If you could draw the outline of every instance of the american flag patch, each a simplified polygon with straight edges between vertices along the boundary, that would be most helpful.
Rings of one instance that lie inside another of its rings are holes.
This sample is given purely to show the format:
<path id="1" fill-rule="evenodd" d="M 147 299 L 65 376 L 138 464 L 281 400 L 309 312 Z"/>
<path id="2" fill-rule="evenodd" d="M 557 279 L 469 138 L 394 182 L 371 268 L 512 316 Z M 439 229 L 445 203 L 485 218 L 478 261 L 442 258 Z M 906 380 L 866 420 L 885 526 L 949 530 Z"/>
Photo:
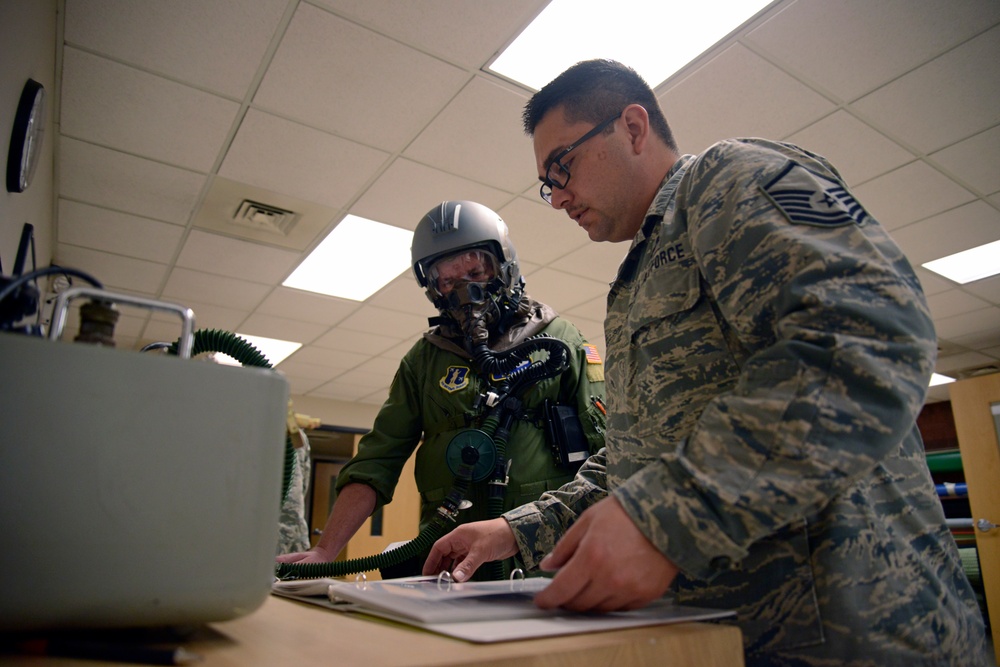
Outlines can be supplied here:
<path id="1" fill-rule="evenodd" d="M 583 344 L 582 346 L 585 352 L 586 357 L 588 364 L 601 364 L 602 361 L 596 346 L 592 344 Z"/>
<path id="2" fill-rule="evenodd" d="M 868 219 L 868 214 L 841 183 L 811 171 L 795 163 L 791 163 L 782 172 L 763 188 L 765 193 L 792 223 L 825 226 L 837 226 L 849 224 L 864 224 Z"/>

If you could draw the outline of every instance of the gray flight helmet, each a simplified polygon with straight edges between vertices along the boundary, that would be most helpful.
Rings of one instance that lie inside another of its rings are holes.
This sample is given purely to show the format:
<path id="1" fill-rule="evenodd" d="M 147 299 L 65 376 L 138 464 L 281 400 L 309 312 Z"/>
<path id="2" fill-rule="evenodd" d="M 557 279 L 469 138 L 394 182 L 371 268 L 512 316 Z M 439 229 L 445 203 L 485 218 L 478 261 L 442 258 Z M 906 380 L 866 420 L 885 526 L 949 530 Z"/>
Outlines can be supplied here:
<path id="1" fill-rule="evenodd" d="M 419 285 L 424 288 L 429 299 L 435 303 L 435 296 L 429 287 L 428 270 L 435 261 L 463 250 L 482 249 L 491 253 L 497 260 L 500 267 L 500 278 L 508 295 L 523 291 L 523 281 L 519 269 L 516 250 L 510 238 L 507 225 L 497 213 L 482 204 L 470 201 L 459 200 L 443 202 L 428 212 L 415 227 L 411 248 L 412 269 Z"/>

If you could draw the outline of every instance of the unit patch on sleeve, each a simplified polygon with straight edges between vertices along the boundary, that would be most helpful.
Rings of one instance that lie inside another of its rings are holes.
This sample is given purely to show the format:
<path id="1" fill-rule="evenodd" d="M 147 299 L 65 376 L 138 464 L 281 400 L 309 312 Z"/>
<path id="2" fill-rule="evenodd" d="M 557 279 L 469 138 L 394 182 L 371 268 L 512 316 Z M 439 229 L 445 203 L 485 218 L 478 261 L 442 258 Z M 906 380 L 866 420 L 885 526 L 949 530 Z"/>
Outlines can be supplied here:
<path id="1" fill-rule="evenodd" d="M 469 367 L 459 366 L 449 366 L 446 371 L 445 375 L 439 380 L 439 385 L 446 391 L 450 393 L 463 389 L 469 385 Z"/>
<path id="2" fill-rule="evenodd" d="M 867 213 L 841 183 L 811 171 L 796 163 L 791 162 L 776 178 L 762 188 L 765 194 L 792 223 L 822 226 L 839 226 L 849 224 L 865 224 L 869 218 Z"/>

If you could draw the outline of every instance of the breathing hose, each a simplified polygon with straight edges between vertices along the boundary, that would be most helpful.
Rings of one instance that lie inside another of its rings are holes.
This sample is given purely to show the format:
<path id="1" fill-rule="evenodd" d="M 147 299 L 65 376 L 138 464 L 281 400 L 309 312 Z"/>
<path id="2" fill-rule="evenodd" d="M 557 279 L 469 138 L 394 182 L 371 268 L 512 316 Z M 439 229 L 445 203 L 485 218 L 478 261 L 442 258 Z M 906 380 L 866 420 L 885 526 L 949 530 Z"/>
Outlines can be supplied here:
<path id="1" fill-rule="evenodd" d="M 526 340 L 516 346 L 499 353 L 493 353 L 484 343 L 476 349 L 474 359 L 483 373 L 506 376 L 502 391 L 493 411 L 485 420 L 481 430 L 491 436 L 498 434 L 494 441 L 497 451 L 496 463 L 490 482 L 491 487 L 488 508 L 490 518 L 498 517 L 502 512 L 503 497 L 507 482 L 506 443 L 509 430 L 521 406 L 521 399 L 513 396 L 513 392 L 522 393 L 542 380 L 558 375 L 569 367 L 569 348 L 564 342 L 543 334 Z M 472 480 L 472 468 L 478 462 L 479 454 L 473 446 L 462 449 L 462 460 L 456 472 L 454 485 L 433 518 L 414 539 L 390 551 L 371 556 L 348 560 L 323 563 L 277 563 L 275 577 L 282 580 L 337 577 L 390 567 L 427 551 L 437 539 L 448 533 Z M 503 579 L 503 561 L 486 564 L 490 579 Z M 547 359 L 531 362 L 529 354 L 540 350 L 547 351 Z"/>
<path id="2" fill-rule="evenodd" d="M 226 354 L 245 365 L 267 368 L 273 367 L 268 359 L 251 344 L 240 336 L 227 331 L 212 329 L 204 329 L 194 332 L 191 356 L 206 352 L 218 352 Z M 285 456 L 281 499 L 284 501 L 290 489 L 295 463 L 295 451 L 290 435 L 286 435 Z M 180 339 L 166 347 L 168 353 L 177 356 Z"/>

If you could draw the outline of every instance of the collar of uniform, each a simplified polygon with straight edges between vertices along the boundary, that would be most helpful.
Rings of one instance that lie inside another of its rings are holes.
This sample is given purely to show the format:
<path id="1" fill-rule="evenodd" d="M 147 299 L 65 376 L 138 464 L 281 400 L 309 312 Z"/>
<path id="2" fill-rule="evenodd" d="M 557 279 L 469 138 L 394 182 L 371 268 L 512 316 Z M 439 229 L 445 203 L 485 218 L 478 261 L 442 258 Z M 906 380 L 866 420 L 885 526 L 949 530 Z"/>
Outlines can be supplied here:
<path id="1" fill-rule="evenodd" d="M 674 194 L 685 169 L 695 156 L 688 154 L 677 159 L 662 181 L 654 198 L 645 216 L 643 224 L 633 241 L 633 246 L 647 239 L 655 225 L 662 220 L 667 209 L 674 197 Z"/>

